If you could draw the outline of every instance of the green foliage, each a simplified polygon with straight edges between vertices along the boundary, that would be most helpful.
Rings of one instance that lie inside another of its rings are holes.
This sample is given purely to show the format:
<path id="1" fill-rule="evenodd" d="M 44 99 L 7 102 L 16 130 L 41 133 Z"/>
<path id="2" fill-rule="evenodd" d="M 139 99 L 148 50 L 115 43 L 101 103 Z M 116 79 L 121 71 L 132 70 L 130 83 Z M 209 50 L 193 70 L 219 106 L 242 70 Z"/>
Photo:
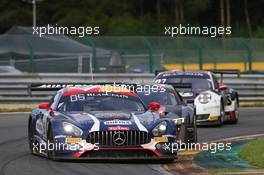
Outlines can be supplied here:
<path id="1" fill-rule="evenodd" d="M 210 4 L 210 0 L 186 0 L 185 7 L 186 5 L 186 12 L 187 14 L 191 13 L 192 15 L 190 16 L 195 16 L 202 12 L 206 11 L 209 8 Z"/>
<path id="2" fill-rule="evenodd" d="M 259 140 L 252 142 L 244 146 L 239 154 L 239 157 L 242 159 L 247 161 L 251 164 L 261 168 L 264 168 L 264 150 L 263 152 L 264 145 L 264 141 L 263 139 L 259 139 Z"/>
<path id="3" fill-rule="evenodd" d="M 254 32 L 253 33 L 253 37 L 260 38 L 258 37 L 264 38 L 264 27 L 258 27 L 256 31 Z"/>
<path id="4" fill-rule="evenodd" d="M 164 26 L 172 26 L 176 24 L 175 10 L 176 8 L 175 0 L 91 0 L 45 0 L 41 2 L 37 2 L 37 25 L 41 26 L 49 24 L 53 25 L 74 26 L 100 26 L 102 35 L 163 35 L 164 30 Z M 219 0 L 181 0 L 184 15 L 184 19 L 183 23 L 193 25 L 220 26 L 220 17 Z M 0 19 L 0 33 L 3 33 L 13 26 L 21 25 L 26 26 L 32 26 L 32 4 L 21 0 L 16 1 L 4 0 L 0 0 L 0 7 L 1 12 Z M 231 14 L 231 24 L 233 28 L 235 36 L 246 36 L 246 29 L 243 5 L 240 0 L 230 0 Z M 253 36 L 258 37 L 264 37 L 264 32 L 263 9 L 264 1 L 257 0 L 259 1 L 249 1 L 249 10 L 253 32 Z M 158 15 L 158 5 L 160 8 L 160 15 Z M 238 26 L 234 24 L 241 24 Z"/>

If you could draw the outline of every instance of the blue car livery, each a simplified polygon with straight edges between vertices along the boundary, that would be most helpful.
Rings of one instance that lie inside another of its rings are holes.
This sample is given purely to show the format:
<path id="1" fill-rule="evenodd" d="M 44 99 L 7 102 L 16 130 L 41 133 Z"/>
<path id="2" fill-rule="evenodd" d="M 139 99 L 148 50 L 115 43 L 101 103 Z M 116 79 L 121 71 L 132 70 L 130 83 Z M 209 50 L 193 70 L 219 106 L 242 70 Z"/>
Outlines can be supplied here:
<path id="1" fill-rule="evenodd" d="M 29 147 L 32 154 L 46 157 L 53 160 L 70 159 L 150 159 L 168 160 L 171 161 L 175 159 L 178 151 L 174 149 L 174 145 L 177 141 L 177 128 L 176 123 L 173 119 L 160 115 L 158 111 L 159 105 L 154 104 L 150 104 L 150 108 L 146 107 L 136 93 L 123 89 L 107 88 L 103 85 L 80 85 L 78 86 L 69 86 L 59 89 L 49 103 L 40 104 L 38 108 L 34 109 L 29 116 L 28 127 L 28 135 Z"/>

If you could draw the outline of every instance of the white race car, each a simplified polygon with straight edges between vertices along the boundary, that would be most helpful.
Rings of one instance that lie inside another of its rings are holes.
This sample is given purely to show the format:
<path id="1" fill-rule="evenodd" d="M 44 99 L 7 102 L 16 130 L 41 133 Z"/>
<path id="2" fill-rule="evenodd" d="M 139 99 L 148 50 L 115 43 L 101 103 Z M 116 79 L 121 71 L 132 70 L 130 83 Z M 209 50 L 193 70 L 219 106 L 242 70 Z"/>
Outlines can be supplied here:
<path id="1" fill-rule="evenodd" d="M 238 93 L 224 84 L 222 83 L 218 83 L 216 76 L 213 72 L 222 74 L 227 73 L 236 73 L 236 71 L 218 70 L 220 71 L 209 71 L 193 70 L 189 71 L 176 70 L 172 71 L 161 72 L 157 75 L 154 80 L 157 83 L 171 84 L 181 95 L 187 104 L 194 105 L 196 113 L 196 120 L 198 125 L 221 125 L 226 122 L 238 123 L 238 115 L 239 98 Z"/>

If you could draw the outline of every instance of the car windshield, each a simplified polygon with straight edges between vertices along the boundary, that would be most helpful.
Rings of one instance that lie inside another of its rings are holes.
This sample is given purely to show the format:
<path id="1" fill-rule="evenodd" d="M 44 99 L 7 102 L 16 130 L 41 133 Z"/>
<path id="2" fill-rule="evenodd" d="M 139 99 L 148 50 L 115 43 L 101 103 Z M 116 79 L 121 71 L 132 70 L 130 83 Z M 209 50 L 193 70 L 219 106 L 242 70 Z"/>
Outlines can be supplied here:
<path id="1" fill-rule="evenodd" d="M 166 91 L 164 92 L 154 92 L 148 93 L 142 92 L 138 93 L 138 94 L 142 100 L 147 106 L 152 102 L 156 102 L 160 104 L 165 106 L 168 105 L 176 105 L 180 103 L 180 99 L 175 92 L 171 91 L 171 92 L 166 89 Z"/>
<path id="2" fill-rule="evenodd" d="M 208 90 L 212 88 L 211 82 L 208 79 L 196 77 L 168 77 L 165 79 L 163 79 L 162 83 L 170 84 L 177 83 L 191 83 L 192 87 L 192 89 L 197 90 Z"/>
<path id="3" fill-rule="evenodd" d="M 58 104 L 57 109 L 58 111 L 63 112 L 81 111 L 85 112 L 94 111 L 124 111 L 137 112 L 141 112 L 145 111 L 145 107 L 144 106 L 137 96 L 131 96 L 119 94 L 109 93 L 83 93 L 81 94 L 75 94 L 64 96 L 62 96 Z"/>

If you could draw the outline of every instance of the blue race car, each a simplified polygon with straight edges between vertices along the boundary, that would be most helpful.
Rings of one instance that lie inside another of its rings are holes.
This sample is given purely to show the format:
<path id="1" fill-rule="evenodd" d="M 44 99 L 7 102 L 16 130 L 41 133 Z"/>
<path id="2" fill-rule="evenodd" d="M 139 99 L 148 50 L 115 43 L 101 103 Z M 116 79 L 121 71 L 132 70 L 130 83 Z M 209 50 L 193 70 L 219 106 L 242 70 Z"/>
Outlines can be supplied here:
<path id="1" fill-rule="evenodd" d="M 41 104 L 30 113 L 28 124 L 28 135 L 29 147 L 32 154 L 46 157 L 53 160 L 72 159 L 119 159 L 149 159 L 153 160 L 157 159 L 167 161 L 173 161 L 177 156 L 177 150 L 175 146 L 177 132 L 175 120 L 159 114 L 160 105 L 156 103 L 150 103 L 149 108 L 147 108 L 135 92 L 132 92 L 127 89 L 114 86 L 96 85 L 78 85 L 74 86 L 67 86 L 60 89 L 52 98 L 50 102 Z"/>

